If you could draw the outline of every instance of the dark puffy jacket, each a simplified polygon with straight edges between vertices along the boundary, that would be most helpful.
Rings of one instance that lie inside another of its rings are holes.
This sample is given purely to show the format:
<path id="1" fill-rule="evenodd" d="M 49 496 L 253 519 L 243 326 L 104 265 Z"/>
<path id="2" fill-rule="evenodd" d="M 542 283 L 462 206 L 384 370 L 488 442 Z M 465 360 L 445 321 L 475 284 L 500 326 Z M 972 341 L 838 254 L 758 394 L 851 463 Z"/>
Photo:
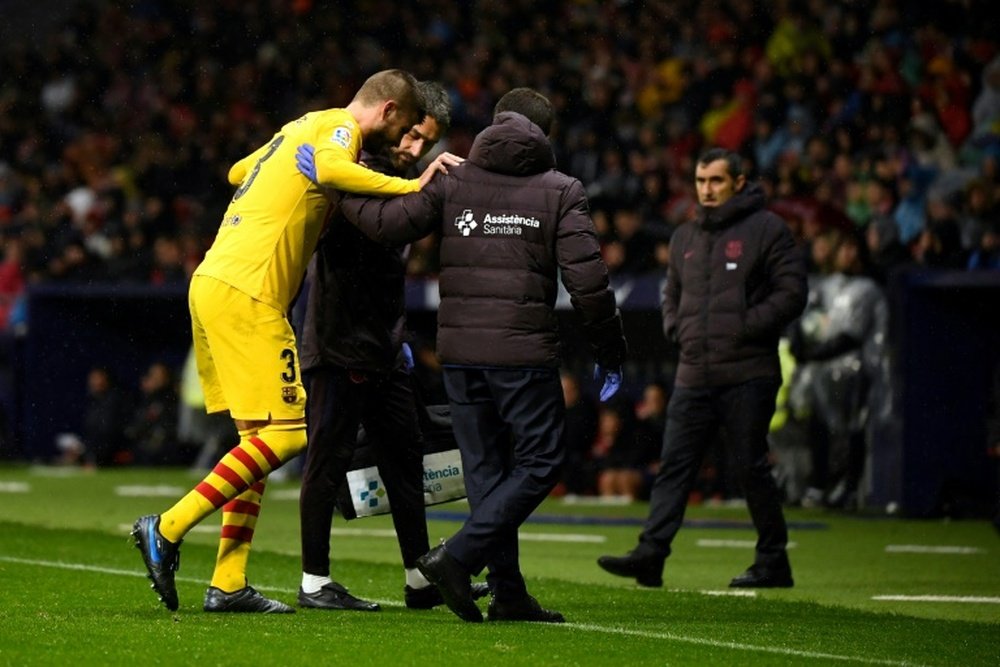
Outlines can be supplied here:
<path id="1" fill-rule="evenodd" d="M 760 185 L 750 184 L 716 209 L 700 209 L 698 219 L 680 227 L 673 236 L 663 309 L 664 331 L 668 338 L 680 344 L 680 357 L 676 380 L 680 386 L 697 387 L 735 384 L 756 378 L 781 375 L 776 346 L 783 331 L 803 310 L 807 299 L 806 269 L 803 254 L 796 246 L 789 228 L 781 218 L 765 209 L 765 197 Z"/>
<path id="2" fill-rule="evenodd" d="M 499 113 L 494 123 L 475 138 L 468 160 L 445 175 L 439 174 L 419 192 L 387 200 L 351 197 L 342 201 L 342 213 L 368 235 L 384 243 L 398 245 L 417 239 L 436 229 L 441 229 L 438 329 L 437 352 L 444 364 L 489 367 L 555 367 L 559 365 L 559 336 L 554 309 L 559 275 L 580 317 L 598 363 L 610 367 L 620 366 L 626 350 L 621 321 L 601 255 L 581 182 L 555 170 L 552 148 L 541 130 L 519 113 Z"/>
<path id="3" fill-rule="evenodd" d="M 304 371 L 323 364 L 384 374 L 402 359 L 399 355 L 405 318 L 404 288 L 405 262 L 401 250 L 374 242 L 339 215 L 331 220 L 308 266 L 306 278 L 309 285 L 303 330 L 300 339 L 300 362 Z M 364 154 L 362 158 L 371 169 L 396 176 L 388 159 Z"/>

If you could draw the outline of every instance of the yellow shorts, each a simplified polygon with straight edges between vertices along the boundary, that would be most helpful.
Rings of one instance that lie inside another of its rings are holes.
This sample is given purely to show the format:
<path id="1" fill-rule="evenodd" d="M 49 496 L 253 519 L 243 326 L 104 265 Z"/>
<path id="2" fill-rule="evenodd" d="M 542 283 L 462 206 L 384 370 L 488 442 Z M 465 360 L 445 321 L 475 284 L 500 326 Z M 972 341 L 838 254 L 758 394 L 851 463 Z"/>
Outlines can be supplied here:
<path id="1" fill-rule="evenodd" d="M 305 391 L 302 383 L 294 333 L 284 314 L 221 281 L 205 276 L 193 276 L 189 291 L 189 305 L 192 321 L 194 349 L 199 374 L 205 397 L 206 410 L 210 413 L 228 410 L 233 418 L 238 420 L 303 419 L 305 415 Z"/>

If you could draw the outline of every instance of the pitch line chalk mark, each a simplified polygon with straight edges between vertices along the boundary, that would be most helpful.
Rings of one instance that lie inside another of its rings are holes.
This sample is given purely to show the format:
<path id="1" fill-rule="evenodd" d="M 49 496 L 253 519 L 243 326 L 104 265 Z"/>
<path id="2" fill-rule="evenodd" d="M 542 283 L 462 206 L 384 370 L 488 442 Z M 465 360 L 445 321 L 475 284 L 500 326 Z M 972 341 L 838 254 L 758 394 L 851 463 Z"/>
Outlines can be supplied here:
<path id="1" fill-rule="evenodd" d="M 31 491 L 31 487 L 28 483 L 12 481 L 14 482 L 0 482 L 0 493 L 28 493 Z"/>
<path id="2" fill-rule="evenodd" d="M 121 485 L 114 488 L 115 495 L 125 497 L 172 497 L 179 496 L 185 493 L 185 489 L 177 486 L 163 485 Z"/>
<path id="3" fill-rule="evenodd" d="M 767 653 L 801 658 L 904 667 L 917 667 L 912 663 L 903 661 L 869 658 L 770 646 L 762 646 L 665 633 L 579 623 L 564 623 L 551 626 L 606 634 L 648 638 L 738 651 Z M 86 571 L 112 575 L 145 578 L 146 574 L 142 572 L 82 564 L 36 560 L 0 555 L 0 561 L 32 566 L 81 571 Z M 270 591 L 286 594 L 296 594 L 297 589 L 255 585 L 259 590 Z M 209 580 L 177 576 L 175 580 L 205 585 L 209 584 Z M 404 606 L 400 602 L 392 600 L 374 600 L 387 606 Z"/>
<path id="4" fill-rule="evenodd" d="M 970 555 L 986 553 L 986 550 L 978 547 L 962 546 L 951 546 L 945 545 L 941 546 L 929 545 L 888 545 L 884 548 L 886 553 L 906 553 L 939 554 Z"/>
<path id="5" fill-rule="evenodd" d="M 877 601 L 912 602 L 932 602 L 965 603 L 1000 604 L 1000 597 L 974 596 L 923 595 L 875 595 L 871 599 Z"/>
<path id="6" fill-rule="evenodd" d="M 696 541 L 697 547 L 710 548 L 735 548 L 739 549 L 746 548 L 756 548 L 756 541 L 750 540 L 711 539 L 707 539 L 703 538 Z M 797 542 L 788 542 L 787 549 L 797 548 Z"/>
<path id="7" fill-rule="evenodd" d="M 905 666 L 913 667 L 915 663 L 894 660 L 876 659 L 859 656 L 852 656 L 779 647 L 747 644 L 665 633 L 594 625 L 588 624 L 566 623 L 554 625 L 556 627 L 602 633 L 663 640 L 717 648 L 725 648 L 738 651 L 756 652 L 822 660 L 828 660 L 875 665 Z"/>

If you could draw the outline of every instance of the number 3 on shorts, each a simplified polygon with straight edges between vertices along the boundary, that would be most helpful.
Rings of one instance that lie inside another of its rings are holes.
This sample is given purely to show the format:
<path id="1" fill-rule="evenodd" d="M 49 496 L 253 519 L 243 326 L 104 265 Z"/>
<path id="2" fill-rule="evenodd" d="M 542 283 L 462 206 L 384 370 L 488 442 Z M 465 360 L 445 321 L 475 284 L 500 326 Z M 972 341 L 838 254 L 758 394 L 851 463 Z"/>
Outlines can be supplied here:
<path id="1" fill-rule="evenodd" d="M 280 374 L 281 380 L 286 383 L 292 383 L 296 382 L 297 377 L 295 359 L 295 351 L 289 348 L 286 348 L 281 351 L 281 358 L 287 362 L 287 369 Z"/>

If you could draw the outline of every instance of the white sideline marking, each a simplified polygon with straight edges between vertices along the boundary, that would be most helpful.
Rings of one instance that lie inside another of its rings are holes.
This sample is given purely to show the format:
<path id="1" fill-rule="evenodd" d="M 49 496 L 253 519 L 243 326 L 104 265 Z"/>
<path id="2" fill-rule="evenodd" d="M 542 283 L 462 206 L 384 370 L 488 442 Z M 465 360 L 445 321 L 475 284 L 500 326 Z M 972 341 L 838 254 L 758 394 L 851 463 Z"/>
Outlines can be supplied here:
<path id="1" fill-rule="evenodd" d="M 750 540 L 714 539 L 699 539 L 695 542 L 698 547 L 711 548 L 756 548 L 756 541 Z M 788 542 L 786 546 L 789 549 L 797 547 L 797 542 Z"/>
<path id="2" fill-rule="evenodd" d="M 94 573 L 141 578 L 147 578 L 146 572 L 137 570 L 127 570 L 75 563 L 69 563 L 58 561 L 47 561 L 6 556 L 0 556 L 0 562 L 7 562 L 24 565 L 77 571 L 96 572 Z M 261 585 L 255 582 L 254 587 L 259 590 L 293 595 L 297 593 L 298 589 Z M 176 581 L 186 582 L 204 585 L 209 585 L 211 580 L 193 577 L 175 576 Z M 404 606 L 404 603 L 393 600 L 378 600 L 369 598 L 384 605 L 393 606 Z"/>
<path id="3" fill-rule="evenodd" d="M 30 492 L 31 488 L 29 484 L 24 482 L 0 482 L 0 493 L 26 493 Z"/>
<path id="4" fill-rule="evenodd" d="M 58 478 L 77 477 L 92 474 L 92 470 L 79 466 L 36 465 L 28 467 L 30 474 L 40 477 Z"/>
<path id="5" fill-rule="evenodd" d="M 756 591 L 736 590 L 700 590 L 699 593 L 710 596 L 748 597 L 753 598 L 757 596 Z"/>
<path id="6" fill-rule="evenodd" d="M 769 646 L 762 646 L 665 633 L 579 623 L 564 623 L 550 626 L 607 634 L 649 638 L 739 651 L 756 652 L 815 659 L 904 667 L 913 666 L 912 662 L 869 658 L 858 656 L 843 655 Z M 28 559 L 0 555 L 0 561 L 26 565 L 140 578 L 146 578 L 146 573 L 135 570 L 127 570 L 82 564 Z M 297 589 L 267 586 L 255 584 L 255 589 L 288 594 L 297 594 Z M 211 583 L 206 579 L 179 577 L 175 580 L 206 585 Z M 387 606 L 403 606 L 403 603 L 392 600 L 372 600 Z"/>
<path id="7" fill-rule="evenodd" d="M 520 540 L 527 541 L 552 542 L 587 543 L 602 543 L 606 542 L 606 536 L 601 535 L 567 534 L 533 533 L 520 532 L 518 536 Z"/>
<path id="8" fill-rule="evenodd" d="M 824 660 L 830 660 L 878 665 L 913 666 L 910 662 L 825 653 L 778 647 L 747 644 L 657 632 L 630 629 L 621 627 L 611 627 L 587 624 L 565 623 L 551 626 L 594 632 L 664 640 L 690 644 L 742 651 L 757 652 Z"/>
<path id="9" fill-rule="evenodd" d="M 572 494 L 568 494 L 562 498 L 562 503 L 565 505 L 589 507 L 590 506 L 625 506 L 630 505 L 633 501 L 629 496 L 581 496 Z"/>
<path id="10" fill-rule="evenodd" d="M 986 550 L 977 547 L 959 546 L 907 545 L 888 545 L 884 548 L 886 553 L 918 553 L 941 554 L 954 554 L 965 555 L 986 553 Z"/>
<path id="11" fill-rule="evenodd" d="M 186 490 L 181 487 L 166 485 L 121 485 L 114 488 L 115 495 L 126 497 L 171 497 L 183 495 Z"/>
<path id="12" fill-rule="evenodd" d="M 871 600 L 882 601 L 927 602 L 946 602 L 971 603 L 1000 604 L 1000 597 L 970 596 L 925 595 L 879 595 L 872 596 Z"/>

